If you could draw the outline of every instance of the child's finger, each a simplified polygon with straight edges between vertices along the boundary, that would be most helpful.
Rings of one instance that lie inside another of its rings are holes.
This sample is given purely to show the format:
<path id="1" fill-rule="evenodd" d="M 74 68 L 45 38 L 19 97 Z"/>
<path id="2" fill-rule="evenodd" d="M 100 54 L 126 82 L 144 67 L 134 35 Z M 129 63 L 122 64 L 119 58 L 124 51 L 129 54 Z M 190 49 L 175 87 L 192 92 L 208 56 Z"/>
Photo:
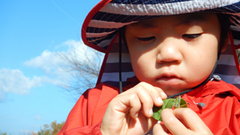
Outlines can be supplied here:
<path id="1" fill-rule="evenodd" d="M 162 126 L 165 126 L 159 123 L 161 122 L 156 123 L 153 127 L 153 135 L 169 135 L 165 132 L 165 128 Z"/>
<path id="2" fill-rule="evenodd" d="M 173 112 L 176 118 L 183 122 L 185 125 L 186 126 L 193 131 L 197 133 L 203 133 L 201 134 L 209 133 L 207 134 L 211 133 L 210 129 L 209 129 L 197 114 L 192 110 L 188 108 L 178 108 L 180 109 L 175 109 Z"/>
<path id="3" fill-rule="evenodd" d="M 130 115 L 133 117 L 137 117 L 139 111 L 140 111 L 141 108 L 143 112 L 146 117 L 152 117 L 153 113 L 152 111 L 153 105 L 161 106 L 163 104 L 162 97 L 165 98 L 166 98 L 166 96 L 164 92 L 159 88 L 153 86 L 149 84 L 144 82 L 140 82 L 139 84 L 117 96 L 115 98 L 112 102 L 116 101 L 120 101 L 120 106 L 116 106 L 114 108 L 116 107 L 116 110 L 122 110 L 122 112 L 124 112 L 128 111 L 129 108 L 130 110 Z M 118 104 L 112 103 L 116 105 Z"/>
<path id="4" fill-rule="evenodd" d="M 167 96 L 163 91 L 163 90 L 157 87 L 155 87 L 147 83 L 143 82 L 139 83 L 139 85 L 143 87 L 144 87 L 144 88 L 152 98 L 153 101 L 155 105 L 160 106 L 164 103 L 163 102 L 162 99 L 166 99 L 167 97 Z"/>
<path id="5" fill-rule="evenodd" d="M 152 109 L 154 103 L 156 105 L 159 106 L 163 104 L 162 98 L 163 92 L 160 88 L 157 88 L 147 83 L 143 82 L 139 83 L 136 87 L 136 91 L 143 106 L 143 110 L 145 115 L 149 117 L 152 117 Z"/>
<path id="6" fill-rule="evenodd" d="M 165 109 L 161 112 L 163 123 L 164 121 L 164 124 L 169 131 L 173 134 L 189 134 L 190 132 L 179 120 L 175 117 L 172 109 Z"/>
<path id="7" fill-rule="evenodd" d="M 157 87 L 153 87 L 153 89 L 151 90 L 153 90 L 150 94 L 152 98 L 154 101 L 154 105 L 159 106 L 161 106 L 163 103 L 163 99 L 166 99 L 167 97 L 167 96 L 163 91 L 163 90 Z"/>
<path id="8" fill-rule="evenodd" d="M 130 101 L 129 99 L 130 103 L 129 105 L 131 106 L 130 113 L 131 117 L 136 118 L 138 117 L 139 112 L 141 108 L 141 103 L 138 97 L 133 95 L 134 96 Z"/>
<path id="9" fill-rule="evenodd" d="M 117 112 L 125 113 L 129 111 L 131 116 L 131 117 L 135 118 L 137 117 L 139 112 L 142 107 L 142 105 L 138 96 L 134 93 L 125 93 L 118 95 L 110 102 L 109 107 L 110 105 L 113 109 L 114 110 L 119 111 Z"/>
<path id="10" fill-rule="evenodd" d="M 149 91 L 152 91 L 149 89 L 153 89 L 153 88 L 149 86 L 145 83 L 142 83 L 136 86 L 136 93 L 139 98 L 140 102 L 141 100 L 142 105 L 142 109 L 144 113 L 144 115 L 148 117 L 152 117 L 153 111 L 152 113 L 153 101 L 154 100 L 150 94 Z"/>

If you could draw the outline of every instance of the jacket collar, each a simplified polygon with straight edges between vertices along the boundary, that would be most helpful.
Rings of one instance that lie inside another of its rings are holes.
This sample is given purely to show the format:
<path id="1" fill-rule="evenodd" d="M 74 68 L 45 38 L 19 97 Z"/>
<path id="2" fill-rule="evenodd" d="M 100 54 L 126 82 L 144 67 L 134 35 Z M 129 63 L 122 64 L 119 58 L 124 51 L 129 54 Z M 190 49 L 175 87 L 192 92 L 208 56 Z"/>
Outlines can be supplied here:
<path id="1" fill-rule="evenodd" d="M 210 81 L 204 85 L 186 94 L 190 96 L 200 97 L 204 97 L 210 95 L 216 95 L 221 94 L 230 93 L 235 96 L 239 99 L 240 99 L 240 93 L 238 88 L 231 84 L 227 83 L 221 80 L 219 81 L 212 80 L 214 81 Z"/>

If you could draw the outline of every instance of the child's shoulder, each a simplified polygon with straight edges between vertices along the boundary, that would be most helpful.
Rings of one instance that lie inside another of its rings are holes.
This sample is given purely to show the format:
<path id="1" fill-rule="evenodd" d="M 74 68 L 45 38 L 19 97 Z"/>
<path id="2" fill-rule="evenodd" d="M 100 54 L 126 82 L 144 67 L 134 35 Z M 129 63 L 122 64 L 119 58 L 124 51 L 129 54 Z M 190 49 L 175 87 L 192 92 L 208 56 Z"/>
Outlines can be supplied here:
<path id="1" fill-rule="evenodd" d="M 226 82 L 225 81 L 221 81 L 223 87 L 224 86 L 229 87 L 231 89 L 235 91 L 236 90 L 238 92 L 240 92 L 240 89 L 234 85 Z"/>
<path id="2" fill-rule="evenodd" d="M 217 96 L 217 97 L 221 95 L 221 96 L 224 95 L 224 97 L 229 96 L 231 97 L 234 96 L 238 99 L 240 100 L 240 89 L 233 85 L 222 80 L 214 80 L 210 81 L 201 87 L 198 88 L 188 93 L 188 95 L 198 97 L 207 97 L 211 95 L 213 96 Z"/>
<path id="3" fill-rule="evenodd" d="M 83 96 L 86 98 L 93 97 L 98 97 L 106 95 L 106 96 L 113 95 L 117 95 L 118 93 L 118 88 L 104 83 L 98 83 L 100 84 L 96 85 L 96 87 L 86 90 L 82 95 Z"/>
<path id="4" fill-rule="evenodd" d="M 216 94 L 221 94 L 225 93 L 223 94 L 229 93 L 229 95 L 236 96 L 240 101 L 240 89 L 234 85 L 226 82 L 222 80 L 218 81 L 211 81 L 208 85 L 208 89 L 212 89 L 210 90 Z"/>

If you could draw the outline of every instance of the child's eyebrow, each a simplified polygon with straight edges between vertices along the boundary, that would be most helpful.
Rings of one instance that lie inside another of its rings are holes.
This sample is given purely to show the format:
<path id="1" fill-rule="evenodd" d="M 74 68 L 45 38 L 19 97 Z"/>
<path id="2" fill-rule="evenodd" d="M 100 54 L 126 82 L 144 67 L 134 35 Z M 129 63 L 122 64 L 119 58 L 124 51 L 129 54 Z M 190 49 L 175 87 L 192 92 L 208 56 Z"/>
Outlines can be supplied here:
<path id="1" fill-rule="evenodd" d="M 176 25 L 178 26 L 179 25 L 188 25 L 202 23 L 207 21 L 205 20 L 207 20 L 205 16 L 201 15 L 190 15 L 192 16 L 187 16 L 179 17 L 179 20 Z"/>
<path id="2" fill-rule="evenodd" d="M 207 21 L 207 17 L 206 16 L 208 15 L 200 14 L 191 14 L 187 15 L 181 15 L 177 17 L 175 26 L 188 25 L 190 25 L 202 23 Z M 142 28 L 147 28 L 145 29 L 154 28 L 158 27 L 159 24 L 155 22 L 156 21 L 149 19 L 151 20 L 147 20 L 133 24 L 131 25 L 140 26 Z M 164 18 L 165 17 L 161 18 L 164 19 Z"/>

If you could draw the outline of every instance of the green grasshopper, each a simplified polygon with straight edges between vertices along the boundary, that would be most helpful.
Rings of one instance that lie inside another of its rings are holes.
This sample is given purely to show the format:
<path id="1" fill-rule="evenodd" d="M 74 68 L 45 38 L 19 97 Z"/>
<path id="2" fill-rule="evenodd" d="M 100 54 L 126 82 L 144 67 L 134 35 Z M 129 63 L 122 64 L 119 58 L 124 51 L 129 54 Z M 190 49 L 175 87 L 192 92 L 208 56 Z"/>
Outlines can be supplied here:
<path id="1" fill-rule="evenodd" d="M 163 105 L 160 107 L 158 107 L 154 106 L 153 109 L 153 118 L 155 118 L 157 120 L 162 121 L 161 115 L 161 111 L 166 108 L 172 109 L 175 108 L 186 108 L 187 106 L 187 104 L 185 100 L 181 98 L 181 96 L 176 97 L 178 98 L 171 98 L 164 100 L 163 101 Z"/>

